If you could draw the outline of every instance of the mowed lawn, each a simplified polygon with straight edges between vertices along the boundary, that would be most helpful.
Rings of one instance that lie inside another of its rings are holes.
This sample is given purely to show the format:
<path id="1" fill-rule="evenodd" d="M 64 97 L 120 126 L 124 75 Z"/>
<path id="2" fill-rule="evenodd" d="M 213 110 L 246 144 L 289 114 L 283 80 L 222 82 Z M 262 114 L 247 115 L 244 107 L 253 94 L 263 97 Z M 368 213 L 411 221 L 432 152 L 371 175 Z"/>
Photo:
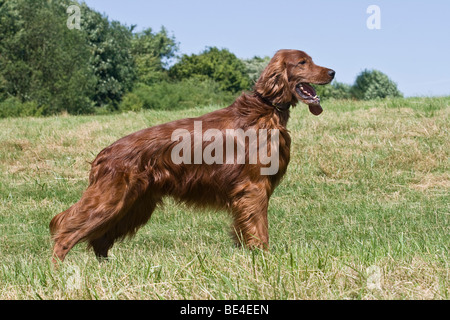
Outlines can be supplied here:
<path id="1" fill-rule="evenodd" d="M 51 264 L 51 241 L 48 228 L 51 218 L 77 201 L 87 185 L 90 163 L 101 150 L 122 136 L 146 127 L 176 119 L 201 115 L 219 107 L 207 107 L 176 112 L 156 111 L 99 116 L 62 116 L 43 118 L 1 119 L 0 127 L 0 299 L 449 299 L 450 189 L 449 153 L 450 149 L 450 98 L 412 98 L 363 102 L 345 101 L 323 101 L 325 112 L 318 117 L 311 115 L 306 105 L 299 105 L 292 110 L 288 127 L 292 136 L 291 159 L 287 174 L 271 198 L 269 208 L 270 252 L 251 251 L 234 247 L 229 235 L 231 220 L 225 212 L 204 211 L 200 212 L 166 199 L 164 207 L 157 209 L 148 224 L 133 237 L 113 246 L 110 261 L 100 263 L 84 244 L 77 245 L 57 270 Z"/>

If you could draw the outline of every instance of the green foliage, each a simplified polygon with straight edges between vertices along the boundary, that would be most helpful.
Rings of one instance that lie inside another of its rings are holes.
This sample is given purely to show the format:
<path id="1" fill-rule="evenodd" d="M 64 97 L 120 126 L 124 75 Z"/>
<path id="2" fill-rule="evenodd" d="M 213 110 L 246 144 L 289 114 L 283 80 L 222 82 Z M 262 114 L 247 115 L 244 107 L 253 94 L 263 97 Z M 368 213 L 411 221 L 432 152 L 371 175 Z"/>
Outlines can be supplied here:
<path id="1" fill-rule="evenodd" d="M 66 110 L 71 113 L 91 111 L 90 97 L 95 79 L 89 65 L 89 51 L 82 33 L 70 30 L 66 26 L 66 6 L 62 2 L 31 0 L 33 1 L 17 0 L 2 3 L 0 10 L 0 38 L 0 77 L 2 86 L 1 93 L 5 97 L 16 97 L 22 102 L 34 101 L 39 107 L 44 115 Z"/>
<path id="2" fill-rule="evenodd" d="M 228 91 L 234 93 L 249 89 L 250 85 L 250 79 L 246 72 L 246 66 L 243 61 L 239 59 L 232 53 L 226 49 L 219 49 L 215 47 L 209 47 L 200 54 L 183 55 L 179 62 L 170 68 L 169 73 L 173 79 L 180 80 L 192 78 L 196 78 L 202 80 L 210 79 L 216 81 L 219 85 L 221 90 Z"/>
<path id="3" fill-rule="evenodd" d="M 192 78 L 174 82 L 164 81 L 150 85 L 138 84 L 132 92 L 126 94 L 120 106 L 120 110 L 125 111 L 129 110 L 136 111 L 142 109 L 169 110 L 174 110 L 192 108 L 199 106 L 210 105 L 222 105 L 231 103 L 235 97 L 234 95 L 221 89 L 219 84 L 211 80 L 200 80 L 196 78 Z"/>
<path id="4" fill-rule="evenodd" d="M 43 109 L 38 107 L 35 101 L 30 101 L 23 103 L 16 97 L 10 97 L 0 103 L 0 118 L 13 117 L 34 116 L 38 116 L 42 115 Z"/>
<path id="5" fill-rule="evenodd" d="M 144 100 L 139 97 L 135 92 L 129 92 L 124 95 L 124 96 L 118 108 L 122 111 L 139 111 L 143 109 L 144 105 Z M 137 90 L 139 89 L 134 89 Z"/>
<path id="6" fill-rule="evenodd" d="M 402 95 L 393 81 L 389 79 L 387 75 L 377 70 L 368 70 L 366 69 L 358 75 L 353 86 L 351 90 L 352 94 L 356 99 L 367 100 L 390 97 L 401 97 Z"/>
<path id="7" fill-rule="evenodd" d="M 271 58 L 267 56 L 263 58 L 256 56 L 254 58 L 248 59 L 243 60 L 245 67 L 246 72 L 252 84 L 254 84 L 258 79 L 260 75 L 265 68 L 268 64 Z"/>
<path id="8" fill-rule="evenodd" d="M 351 91 L 351 86 L 347 84 L 335 81 L 334 80 L 331 84 L 323 85 L 314 85 L 315 90 L 318 95 L 322 100 L 325 99 L 331 98 L 336 99 L 348 99 L 352 98 Z"/>
<path id="9" fill-rule="evenodd" d="M 92 10 L 85 3 L 81 7 L 82 20 L 81 27 L 87 38 L 88 47 L 92 53 L 90 57 L 89 64 L 93 70 L 96 78 L 95 93 L 94 91 L 93 99 L 97 106 L 110 105 L 114 108 L 118 105 L 123 95 L 132 88 L 135 77 L 134 61 L 130 49 L 132 41 L 132 29 L 122 25 L 116 21 L 109 22 L 108 18 L 93 10 Z"/>
<path id="10" fill-rule="evenodd" d="M 383 98 L 388 98 L 402 97 L 402 95 L 393 81 L 388 78 L 388 76 L 381 72 L 376 70 L 365 70 L 357 76 L 354 85 L 350 85 L 335 81 L 330 84 L 322 86 L 318 85 L 314 86 L 318 95 L 323 99 L 333 98 L 334 99 L 345 99 L 368 100 Z"/>
<path id="11" fill-rule="evenodd" d="M 178 50 L 178 45 L 173 36 L 169 36 L 167 31 L 163 26 L 158 33 L 153 33 L 151 28 L 149 28 L 133 35 L 131 52 L 135 60 L 137 77 L 137 82 L 149 85 L 162 80 L 168 80 L 166 69 L 170 60 L 175 57 L 175 55 Z"/>

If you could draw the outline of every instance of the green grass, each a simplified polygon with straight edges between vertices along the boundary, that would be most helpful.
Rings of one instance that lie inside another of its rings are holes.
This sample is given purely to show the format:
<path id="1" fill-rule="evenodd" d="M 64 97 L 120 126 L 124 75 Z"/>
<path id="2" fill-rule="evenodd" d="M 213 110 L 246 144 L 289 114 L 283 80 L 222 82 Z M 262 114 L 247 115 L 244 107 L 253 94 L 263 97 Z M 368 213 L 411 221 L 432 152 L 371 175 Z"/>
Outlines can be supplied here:
<path id="1" fill-rule="evenodd" d="M 76 245 L 58 270 L 51 265 L 51 244 L 48 225 L 53 216 L 76 202 L 87 185 L 89 163 L 100 150 L 122 136 L 148 126 L 188 116 L 196 116 L 215 109 L 211 107 L 172 112 L 158 111 L 98 116 L 63 116 L 43 118 L 1 119 L 0 127 L 0 299 L 449 299 L 449 204 L 450 98 L 415 98 L 365 102 L 343 101 L 325 101 L 325 112 L 317 118 L 308 113 L 306 106 L 300 105 L 292 111 L 288 126 L 292 136 L 291 162 L 286 176 L 271 198 L 269 212 L 271 249 L 269 253 L 235 248 L 229 235 L 231 221 L 225 212 L 198 212 L 167 199 L 164 207 L 157 210 L 148 224 L 139 231 L 135 238 L 116 244 L 111 251 L 111 260 L 100 264 L 84 244 Z"/>

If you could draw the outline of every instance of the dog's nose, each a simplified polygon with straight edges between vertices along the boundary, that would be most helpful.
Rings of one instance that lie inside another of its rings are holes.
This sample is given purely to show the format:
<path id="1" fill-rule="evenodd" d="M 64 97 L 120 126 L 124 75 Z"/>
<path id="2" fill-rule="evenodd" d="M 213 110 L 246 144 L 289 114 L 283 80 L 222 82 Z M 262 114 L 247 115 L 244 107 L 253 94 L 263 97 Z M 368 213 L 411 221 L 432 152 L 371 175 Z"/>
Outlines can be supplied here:
<path id="1" fill-rule="evenodd" d="M 334 78 L 335 74 L 335 71 L 330 69 L 328 72 L 328 75 L 333 78 Z"/>

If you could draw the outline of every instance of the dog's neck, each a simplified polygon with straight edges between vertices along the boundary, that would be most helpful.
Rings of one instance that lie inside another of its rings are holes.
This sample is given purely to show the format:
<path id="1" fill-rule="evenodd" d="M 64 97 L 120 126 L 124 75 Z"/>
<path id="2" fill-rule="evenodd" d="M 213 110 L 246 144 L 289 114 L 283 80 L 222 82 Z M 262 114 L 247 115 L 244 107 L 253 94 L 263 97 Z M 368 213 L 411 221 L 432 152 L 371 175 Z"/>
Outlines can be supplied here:
<path id="1" fill-rule="evenodd" d="M 280 119 L 281 124 L 285 127 L 286 127 L 288 119 L 289 119 L 291 105 L 289 104 L 276 104 L 271 101 L 267 98 L 262 95 L 262 94 L 255 90 L 252 95 L 261 102 L 270 107 L 273 111 L 274 115 L 277 114 Z"/>
<path id="2" fill-rule="evenodd" d="M 254 96 L 258 97 L 261 101 L 274 108 L 279 112 L 281 113 L 283 112 L 287 112 L 289 109 L 290 108 L 290 104 L 276 104 L 274 103 L 257 91 L 254 91 Z"/>
<path id="3" fill-rule="evenodd" d="M 253 124 L 257 122 L 262 118 L 273 118 L 277 126 L 286 129 L 290 113 L 290 108 L 283 109 L 279 106 L 277 108 L 269 101 L 263 99 L 255 94 L 255 92 L 250 93 L 244 93 L 236 99 L 234 103 L 230 105 L 227 109 L 235 111 L 236 116 L 240 118 L 242 123 L 249 124 Z"/>

